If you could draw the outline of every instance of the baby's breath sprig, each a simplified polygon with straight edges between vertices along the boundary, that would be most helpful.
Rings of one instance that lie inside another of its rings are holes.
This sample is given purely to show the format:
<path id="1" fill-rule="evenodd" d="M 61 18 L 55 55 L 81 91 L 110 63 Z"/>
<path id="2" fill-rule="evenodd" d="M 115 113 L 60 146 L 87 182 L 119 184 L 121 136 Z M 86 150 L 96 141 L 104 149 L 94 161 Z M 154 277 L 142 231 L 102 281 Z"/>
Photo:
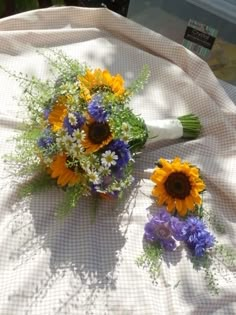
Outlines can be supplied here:
<path id="1" fill-rule="evenodd" d="M 127 93 L 132 95 L 137 93 L 144 88 L 144 86 L 147 82 L 150 76 L 150 70 L 148 66 L 149 65 L 144 65 L 142 70 L 138 76 L 130 85 L 127 90 Z"/>
<path id="2" fill-rule="evenodd" d="M 51 72 L 55 75 L 56 81 L 56 85 L 61 85 L 59 84 L 65 82 L 69 83 L 72 79 L 73 82 L 77 76 L 84 75 L 86 71 L 86 70 L 90 68 L 85 64 L 78 62 L 78 60 L 71 58 L 61 50 L 50 49 L 48 48 L 45 50 L 37 50 L 38 54 L 43 56 L 48 62 L 50 67 Z"/>
<path id="3" fill-rule="evenodd" d="M 214 248 L 214 254 L 217 259 L 228 269 L 232 269 L 236 268 L 236 250 L 233 248 L 224 244 L 217 244 Z"/>

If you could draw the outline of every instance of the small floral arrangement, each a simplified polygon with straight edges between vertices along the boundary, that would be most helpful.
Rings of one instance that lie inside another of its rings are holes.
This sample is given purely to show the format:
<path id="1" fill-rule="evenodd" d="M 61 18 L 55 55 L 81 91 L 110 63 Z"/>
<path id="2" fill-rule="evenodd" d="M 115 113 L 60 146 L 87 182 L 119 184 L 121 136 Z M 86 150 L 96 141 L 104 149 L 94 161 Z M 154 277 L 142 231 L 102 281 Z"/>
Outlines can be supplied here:
<path id="1" fill-rule="evenodd" d="M 30 182 L 24 186 L 23 193 L 27 194 L 54 184 L 65 191 L 64 201 L 59 207 L 59 214 L 64 215 L 71 209 L 75 207 L 80 197 L 87 196 L 101 197 L 107 199 L 120 198 L 134 180 L 132 173 L 135 157 L 149 138 L 158 138 L 161 132 L 172 128 L 172 138 L 193 138 L 198 136 L 201 127 L 198 117 L 191 115 L 183 116 L 162 125 L 161 121 L 153 123 L 149 126 L 140 116 L 135 115 L 128 105 L 131 97 L 141 89 L 148 78 L 150 72 L 145 67 L 136 80 L 129 86 L 125 88 L 125 81 L 120 74 L 112 75 L 108 70 L 92 69 L 65 55 L 60 51 L 53 51 L 53 56 L 44 54 L 53 70 L 54 79 L 44 82 L 34 77 L 29 78 L 22 74 L 8 73 L 17 80 L 19 80 L 24 89 L 23 103 L 27 108 L 28 117 L 22 132 L 17 139 L 17 150 L 14 158 L 21 175 L 30 175 Z"/>
<path id="2" fill-rule="evenodd" d="M 208 286 L 212 292 L 218 293 L 219 290 L 217 282 L 217 278 L 213 272 L 214 268 L 219 266 L 219 262 L 230 267 L 236 266 L 236 256 L 232 250 L 222 245 L 218 244 L 214 235 L 208 230 L 207 221 L 212 223 L 214 220 L 209 220 L 210 216 L 203 208 L 203 199 L 202 195 L 206 187 L 202 179 L 198 168 L 185 161 L 184 162 L 178 156 L 172 161 L 161 158 L 158 162 L 150 178 L 155 184 L 152 194 L 156 199 L 159 210 L 150 217 L 144 228 L 144 253 L 136 260 L 139 266 L 147 267 L 152 277 L 156 279 L 159 275 L 162 259 L 166 251 L 173 251 L 182 246 L 186 248 L 188 257 L 197 269 L 205 269 L 205 277 L 208 282 Z M 214 224 L 221 233 L 224 226 Z"/>

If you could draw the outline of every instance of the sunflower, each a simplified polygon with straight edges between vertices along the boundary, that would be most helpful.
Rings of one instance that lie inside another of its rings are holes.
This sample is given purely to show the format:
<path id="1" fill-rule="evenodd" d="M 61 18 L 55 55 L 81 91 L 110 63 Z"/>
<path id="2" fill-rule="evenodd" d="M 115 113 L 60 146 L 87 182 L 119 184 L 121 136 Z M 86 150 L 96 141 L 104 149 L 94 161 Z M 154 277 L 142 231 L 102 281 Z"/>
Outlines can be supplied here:
<path id="1" fill-rule="evenodd" d="M 81 94 L 80 92 L 81 97 L 88 101 L 91 99 L 91 95 L 92 93 L 100 88 L 110 88 L 113 93 L 118 96 L 121 96 L 125 91 L 124 85 L 124 81 L 123 77 L 119 74 L 112 76 L 108 70 L 95 69 L 94 71 L 87 70 L 87 71 L 84 76 L 78 76 L 78 79 L 80 83 Z"/>
<path id="2" fill-rule="evenodd" d="M 49 171 L 51 177 L 53 178 L 57 178 L 57 184 L 61 186 L 65 186 L 67 185 L 72 186 L 79 182 L 81 178 L 80 174 L 76 173 L 71 169 L 69 169 L 66 165 L 67 160 L 67 156 L 65 154 L 61 155 L 57 155 L 53 162 L 51 163 Z"/>
<path id="3" fill-rule="evenodd" d="M 86 153 L 92 153 L 97 151 L 109 143 L 113 138 L 108 122 L 99 122 L 94 120 L 93 118 L 89 117 L 87 121 L 84 125 L 82 129 L 83 129 L 85 133 L 85 137 L 83 141 L 82 142 L 83 147 L 86 149 Z"/>
<path id="4" fill-rule="evenodd" d="M 176 210 L 180 216 L 185 216 L 188 211 L 194 211 L 196 205 L 201 205 L 202 200 L 199 194 L 205 189 L 205 185 L 203 181 L 199 178 L 199 170 L 191 165 L 187 162 L 181 162 L 181 158 L 177 157 L 171 162 L 169 162 L 162 158 L 159 160 L 158 167 L 156 167 L 150 179 L 156 184 L 152 191 L 152 195 L 157 198 L 158 205 L 166 205 L 169 212 Z"/>
<path id="5" fill-rule="evenodd" d="M 62 96 L 58 98 L 53 107 L 51 112 L 49 113 L 48 120 L 49 122 L 52 126 L 52 130 L 55 132 L 59 130 L 63 127 L 63 124 L 64 120 L 68 113 L 67 108 L 65 104 L 66 100 L 66 97 Z"/>

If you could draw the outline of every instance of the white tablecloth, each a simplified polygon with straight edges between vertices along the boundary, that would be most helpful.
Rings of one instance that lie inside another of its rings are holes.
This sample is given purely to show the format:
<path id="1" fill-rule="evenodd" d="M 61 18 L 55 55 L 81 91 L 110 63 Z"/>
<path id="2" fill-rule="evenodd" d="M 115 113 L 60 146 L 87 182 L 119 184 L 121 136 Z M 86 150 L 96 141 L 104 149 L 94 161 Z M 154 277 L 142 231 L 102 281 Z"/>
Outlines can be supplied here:
<path id="1" fill-rule="evenodd" d="M 53 189 L 22 199 L 17 196 L 17 179 L 9 175 L 9 170 L 1 161 L 0 198 L 0 293 L 0 315 L 29 314 L 37 315 L 76 314 L 154 315 L 159 314 L 236 314 L 236 282 L 232 271 L 225 277 L 225 270 L 219 277 L 221 292 L 217 297 L 209 293 L 204 280 L 204 272 L 193 270 L 184 250 L 176 250 L 170 262 L 163 262 L 159 283 L 153 283 L 147 272 L 135 264 L 135 260 L 142 252 L 143 229 L 150 208 L 155 209 L 154 202 L 150 195 L 153 184 L 149 179 L 155 161 L 161 157 L 171 159 L 178 156 L 200 167 L 207 189 L 204 199 L 204 206 L 213 211 L 225 224 L 226 234 L 216 234 L 218 241 L 236 247 L 236 108 L 206 64 L 183 47 L 106 9 L 91 9 L 67 7 L 32 11 L 0 20 L 0 64 L 14 71 L 45 78 L 49 76 L 48 64 L 35 50 L 47 47 L 61 49 L 70 56 L 86 62 L 93 67 L 107 68 L 113 73 L 121 73 L 128 83 L 136 76 L 145 63 L 150 67 L 151 75 L 149 82 L 143 91 L 132 99 L 131 105 L 137 114 L 141 114 L 145 119 L 168 118 L 192 112 L 199 115 L 204 127 L 201 137 L 192 141 L 168 141 L 149 145 L 137 161 L 134 174 L 137 180 L 128 197 L 116 207 L 113 202 L 101 203 L 95 224 L 91 222 L 89 210 L 90 200 L 82 199 L 73 213 L 64 220 L 59 220 L 53 215 L 57 205 L 63 197 L 63 192 Z M 13 151 L 13 143 L 7 141 L 15 132 L 24 112 L 17 115 L 20 108 L 16 98 L 23 93 L 17 82 L 0 71 L 0 129 L 1 155 Z"/>

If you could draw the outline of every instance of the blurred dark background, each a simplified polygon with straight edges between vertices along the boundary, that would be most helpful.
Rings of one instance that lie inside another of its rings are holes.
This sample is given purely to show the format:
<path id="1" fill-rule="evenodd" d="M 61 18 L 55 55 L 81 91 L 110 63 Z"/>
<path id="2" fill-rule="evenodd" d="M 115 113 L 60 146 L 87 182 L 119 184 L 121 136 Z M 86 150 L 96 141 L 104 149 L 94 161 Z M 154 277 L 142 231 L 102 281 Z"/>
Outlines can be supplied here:
<path id="1" fill-rule="evenodd" d="M 130 0 L 105 0 L 101 1 L 97 0 L 7 0 L 3 1 L 0 1 L 0 18 L 4 17 L 18 13 L 30 10 L 42 8 L 46 8 L 52 6 L 72 6 L 93 7 L 106 7 L 115 12 L 124 16 L 127 16 L 129 4 Z"/>

